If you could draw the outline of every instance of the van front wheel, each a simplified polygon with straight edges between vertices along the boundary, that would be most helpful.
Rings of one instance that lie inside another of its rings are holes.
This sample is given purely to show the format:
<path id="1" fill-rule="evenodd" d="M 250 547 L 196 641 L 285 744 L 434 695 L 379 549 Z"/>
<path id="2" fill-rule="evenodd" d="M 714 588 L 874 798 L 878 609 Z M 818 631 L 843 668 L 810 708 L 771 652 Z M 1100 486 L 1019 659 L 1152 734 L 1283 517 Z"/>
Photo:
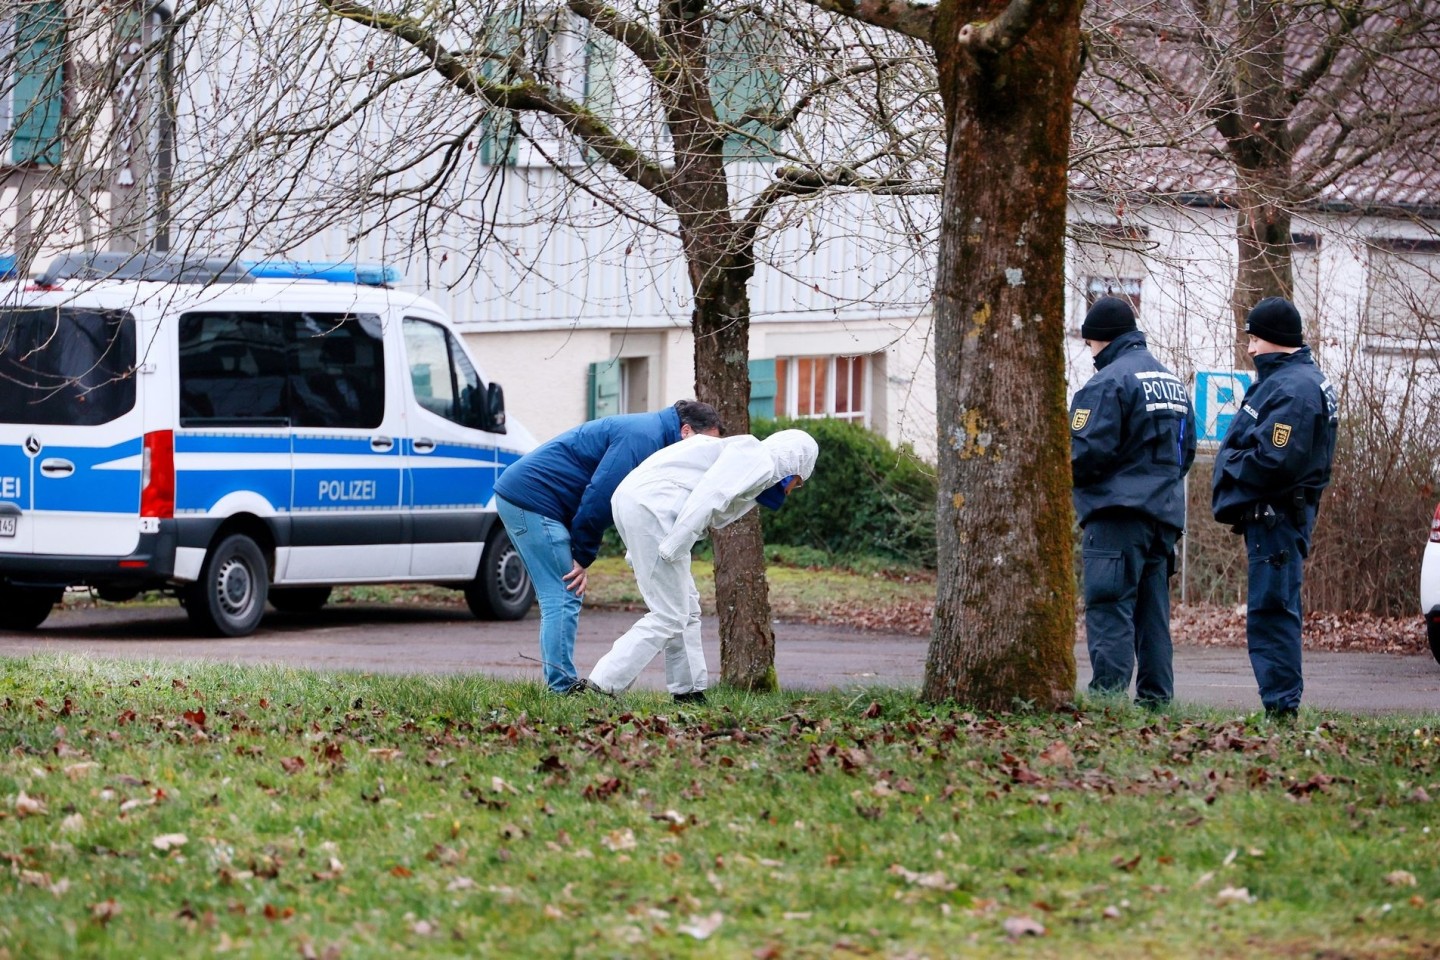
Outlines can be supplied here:
<path id="1" fill-rule="evenodd" d="M 25 588 L 5 585 L 0 587 L 0 629 L 11 631 L 31 631 L 39 627 L 48 617 L 62 594 L 58 590 Z"/>
<path id="2" fill-rule="evenodd" d="M 202 567 L 199 579 L 184 590 L 185 608 L 193 625 L 210 636 L 246 637 L 256 629 L 263 614 L 268 591 L 268 568 L 263 554 L 253 540 L 242 534 L 233 534 L 223 539 L 208 555 Z"/>
<path id="3" fill-rule="evenodd" d="M 467 605 L 473 614 L 480 619 L 499 620 L 516 620 L 525 616 L 534 601 L 533 585 L 519 553 L 513 545 L 503 527 L 498 524 L 485 545 L 476 579 L 466 586 L 464 592 Z"/>

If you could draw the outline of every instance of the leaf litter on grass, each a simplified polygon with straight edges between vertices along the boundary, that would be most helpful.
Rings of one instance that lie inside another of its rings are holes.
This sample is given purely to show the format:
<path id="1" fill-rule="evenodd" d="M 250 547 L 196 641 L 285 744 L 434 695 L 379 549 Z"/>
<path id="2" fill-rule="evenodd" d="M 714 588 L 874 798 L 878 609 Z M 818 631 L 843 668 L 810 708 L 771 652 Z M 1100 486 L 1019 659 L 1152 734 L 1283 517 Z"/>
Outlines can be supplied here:
<path id="1" fill-rule="evenodd" d="M 0 941 L 23 955 L 149 956 L 160 942 L 177 957 L 230 951 L 269 956 L 339 946 L 345 956 L 586 952 L 670 957 L 714 948 L 723 954 L 947 956 L 958 942 L 976 956 L 998 955 L 1023 938 L 1061 955 L 1085 951 L 1110 956 L 1247 956 L 1306 937 L 1311 947 L 1423 944 L 1440 917 L 1440 852 L 1425 797 L 1440 787 L 1440 727 L 1435 718 L 1305 718 L 1295 729 L 1209 712 L 1151 715 L 1103 704 L 1052 715 L 987 715 L 921 705 L 898 691 L 762 696 L 717 691 L 709 708 L 678 713 L 655 693 L 585 704 L 548 697 L 532 685 L 467 678 L 364 677 L 194 666 L 176 688 L 158 666 L 10 661 L 0 699 L 0 846 L 11 879 L 0 907 Z M 206 737 L 184 716 L 198 691 L 207 703 Z M 76 778 L 64 773 L 76 761 L 97 765 Z M 57 818 L 81 818 L 62 835 Z"/>

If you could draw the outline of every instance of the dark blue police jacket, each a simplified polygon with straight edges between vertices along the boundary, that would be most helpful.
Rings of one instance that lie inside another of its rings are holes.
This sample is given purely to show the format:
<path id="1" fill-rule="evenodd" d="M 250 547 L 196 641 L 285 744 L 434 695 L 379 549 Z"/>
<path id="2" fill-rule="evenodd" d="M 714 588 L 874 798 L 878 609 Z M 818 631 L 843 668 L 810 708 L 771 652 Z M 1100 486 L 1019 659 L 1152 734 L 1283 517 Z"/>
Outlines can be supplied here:
<path id="1" fill-rule="evenodd" d="M 660 449 L 680 440 L 681 421 L 674 407 L 657 412 L 613 416 L 590 421 L 552 439 L 503 470 L 494 493 L 516 505 L 566 525 L 570 530 L 573 560 L 587 567 L 594 561 L 603 533 L 612 523 L 611 498 L 618 484 L 642 461 Z"/>
<path id="2" fill-rule="evenodd" d="M 1272 504 L 1280 513 L 1291 510 L 1297 494 L 1308 503 L 1318 504 L 1320 494 L 1330 480 L 1338 417 L 1337 393 L 1315 363 L 1308 346 L 1294 352 L 1262 354 L 1254 358 L 1258 377 L 1245 394 L 1240 411 L 1236 413 L 1217 454 L 1211 507 L 1217 521 L 1230 524 L 1242 523 L 1247 508 L 1258 503 Z"/>
<path id="3" fill-rule="evenodd" d="M 1071 439 L 1074 506 L 1082 527 L 1097 511 L 1119 508 L 1131 510 L 1181 530 L 1185 522 L 1184 476 L 1194 460 L 1196 448 L 1193 407 L 1184 384 L 1151 355 L 1142 331 L 1131 331 L 1116 338 L 1095 357 L 1097 372 L 1076 395 L 1071 405 Z"/>

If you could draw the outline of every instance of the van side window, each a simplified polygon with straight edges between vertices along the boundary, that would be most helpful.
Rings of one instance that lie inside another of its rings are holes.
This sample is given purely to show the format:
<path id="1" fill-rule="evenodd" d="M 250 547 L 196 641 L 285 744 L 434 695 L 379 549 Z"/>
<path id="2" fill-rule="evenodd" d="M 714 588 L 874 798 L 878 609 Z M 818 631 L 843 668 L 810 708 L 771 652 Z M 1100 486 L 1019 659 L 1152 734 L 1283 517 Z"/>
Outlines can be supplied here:
<path id="1" fill-rule="evenodd" d="M 125 312 L 63 307 L 0 310 L 0 422 L 43 425 L 73 424 L 87 427 L 111 422 L 134 409 L 136 401 L 134 370 L 136 359 L 136 337 L 133 317 Z"/>
<path id="2" fill-rule="evenodd" d="M 286 417 L 285 386 L 285 348 L 281 316 L 273 313 L 245 312 L 184 313 L 179 320 L 180 419 L 277 421 Z"/>
<path id="3" fill-rule="evenodd" d="M 292 315 L 290 359 L 291 419 L 295 426 L 360 428 L 377 428 L 384 417 L 384 364 L 382 334 L 379 317 L 342 314 L 307 313 Z"/>
<path id="4" fill-rule="evenodd" d="M 384 361 L 380 319 L 372 315 L 283 313 L 255 311 L 187 312 L 179 320 L 180 366 L 180 412 L 182 422 L 286 422 L 295 426 L 339 428 L 374 428 L 382 422 L 384 407 Z"/>
<path id="5" fill-rule="evenodd" d="M 452 333 L 439 325 L 428 321 L 406 317 L 403 324 L 406 353 L 414 392 L 418 403 L 431 412 L 464 426 L 479 427 L 484 396 L 483 386 L 476 371 Z"/>

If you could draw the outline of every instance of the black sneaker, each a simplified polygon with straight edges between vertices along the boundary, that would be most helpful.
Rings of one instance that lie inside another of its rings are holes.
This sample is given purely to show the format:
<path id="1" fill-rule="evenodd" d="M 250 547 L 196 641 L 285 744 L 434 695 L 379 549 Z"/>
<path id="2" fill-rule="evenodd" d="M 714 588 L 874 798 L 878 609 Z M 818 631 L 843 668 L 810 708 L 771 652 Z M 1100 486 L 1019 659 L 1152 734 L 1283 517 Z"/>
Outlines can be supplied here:
<path id="1" fill-rule="evenodd" d="M 692 704 L 705 705 L 707 701 L 705 692 L 702 688 L 701 690 L 694 690 L 682 693 L 673 694 L 673 701 L 678 704 Z"/>
<path id="2" fill-rule="evenodd" d="M 585 678 L 578 678 L 563 692 L 563 696 L 574 696 L 583 694 L 589 692 L 605 694 L 608 693 L 592 682 Z"/>
<path id="3" fill-rule="evenodd" d="M 1284 725 L 1294 725 L 1298 719 L 1298 707 L 1265 707 L 1266 718 L 1272 722 Z"/>

